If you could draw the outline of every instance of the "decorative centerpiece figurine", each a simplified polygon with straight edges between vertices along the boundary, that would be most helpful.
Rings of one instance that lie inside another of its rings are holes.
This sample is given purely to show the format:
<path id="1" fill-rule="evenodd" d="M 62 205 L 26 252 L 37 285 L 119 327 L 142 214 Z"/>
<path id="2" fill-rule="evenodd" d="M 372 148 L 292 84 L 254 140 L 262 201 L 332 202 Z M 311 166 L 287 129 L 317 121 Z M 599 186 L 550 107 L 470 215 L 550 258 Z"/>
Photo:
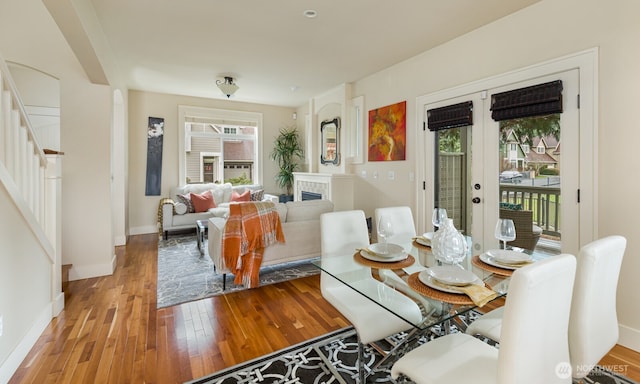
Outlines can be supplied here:
<path id="1" fill-rule="evenodd" d="M 453 219 L 447 218 L 441 225 L 438 231 L 435 232 L 431 243 L 433 255 L 437 261 L 446 264 L 457 264 L 463 261 L 467 255 L 468 247 L 465 237 L 455 227 L 453 223 Z"/>

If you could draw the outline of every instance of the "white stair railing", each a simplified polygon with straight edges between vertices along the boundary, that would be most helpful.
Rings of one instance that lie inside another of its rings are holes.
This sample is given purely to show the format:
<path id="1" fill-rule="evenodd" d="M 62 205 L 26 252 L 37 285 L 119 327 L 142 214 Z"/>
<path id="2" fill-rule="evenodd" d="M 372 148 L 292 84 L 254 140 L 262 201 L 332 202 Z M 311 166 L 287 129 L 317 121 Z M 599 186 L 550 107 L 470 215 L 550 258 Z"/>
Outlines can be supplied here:
<path id="1" fill-rule="evenodd" d="M 52 245 L 55 241 L 51 236 L 52 232 L 46 229 L 51 225 L 47 222 L 56 222 L 56 218 L 50 215 L 45 204 L 45 194 L 48 160 L 38 142 L 5 61 L 0 56 L 0 180 L 27 222 L 34 234 L 38 237 L 43 248 L 54 263 L 56 258 L 55 250 Z"/>

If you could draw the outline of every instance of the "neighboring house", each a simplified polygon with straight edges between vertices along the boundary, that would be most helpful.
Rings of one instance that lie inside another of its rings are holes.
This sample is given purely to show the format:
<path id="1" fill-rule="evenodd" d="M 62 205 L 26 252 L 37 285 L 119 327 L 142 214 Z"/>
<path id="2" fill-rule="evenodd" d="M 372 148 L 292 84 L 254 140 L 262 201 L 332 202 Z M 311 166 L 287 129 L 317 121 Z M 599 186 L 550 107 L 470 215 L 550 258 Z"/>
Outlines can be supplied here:
<path id="1" fill-rule="evenodd" d="M 537 174 L 540 169 L 546 166 L 548 168 L 560 168 L 560 142 L 552 136 L 546 136 L 544 137 L 534 137 L 532 140 L 532 149 L 527 154 L 526 162 L 529 168 L 535 170 Z"/>
<path id="2" fill-rule="evenodd" d="M 514 131 L 510 129 L 500 146 L 500 151 L 503 155 L 503 160 L 501 168 L 501 171 L 506 170 L 517 170 L 521 171 L 526 169 L 526 149 L 528 152 L 528 146 L 525 147 L 522 143 L 521 138 L 518 138 Z"/>
<path id="3" fill-rule="evenodd" d="M 560 169 L 560 142 L 552 136 L 539 137 L 535 137 L 531 140 L 532 144 L 530 148 L 526 138 L 518 138 L 514 131 L 510 129 L 501 145 L 501 152 L 503 155 L 503 162 L 501 170 L 516 170 L 520 171 L 533 170 L 538 174 L 543 167 Z"/>

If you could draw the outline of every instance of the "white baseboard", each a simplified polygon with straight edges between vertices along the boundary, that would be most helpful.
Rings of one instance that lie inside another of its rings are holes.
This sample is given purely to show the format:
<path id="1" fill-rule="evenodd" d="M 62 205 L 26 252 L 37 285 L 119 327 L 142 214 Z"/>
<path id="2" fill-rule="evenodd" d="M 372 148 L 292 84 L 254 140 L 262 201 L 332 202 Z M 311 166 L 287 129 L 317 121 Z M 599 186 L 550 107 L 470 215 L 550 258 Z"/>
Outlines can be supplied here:
<path id="1" fill-rule="evenodd" d="M 64 292 L 60 292 L 54 299 L 52 302 L 52 315 L 53 317 L 57 317 L 64 308 L 65 304 L 65 297 Z"/>
<path id="2" fill-rule="evenodd" d="M 149 234 L 154 233 L 158 233 L 158 227 L 155 225 L 151 225 L 149 226 L 131 227 L 129 230 L 129 234 L 132 235 Z"/>
<path id="3" fill-rule="evenodd" d="M 87 265 L 78 265 L 74 263 L 72 268 L 69 271 L 69 281 L 73 281 L 77 280 L 103 276 L 111 275 L 115 269 L 115 255 L 114 255 L 111 262 L 103 264 Z"/>
<path id="4" fill-rule="evenodd" d="M 123 235 L 121 236 L 115 236 L 114 241 L 114 245 L 117 246 L 121 246 L 126 245 L 127 237 Z"/>
<path id="5" fill-rule="evenodd" d="M 0 367 L 0 383 L 7 383 L 13 375 L 49 324 L 52 318 L 52 304 L 47 304 L 40 314 L 35 320 L 34 324 L 23 338 L 15 349 L 11 353 Z"/>
<path id="6" fill-rule="evenodd" d="M 640 352 L 640 330 L 636 329 L 623 325 L 619 325 L 619 337 L 618 344 L 622 345 L 635 351 Z"/>

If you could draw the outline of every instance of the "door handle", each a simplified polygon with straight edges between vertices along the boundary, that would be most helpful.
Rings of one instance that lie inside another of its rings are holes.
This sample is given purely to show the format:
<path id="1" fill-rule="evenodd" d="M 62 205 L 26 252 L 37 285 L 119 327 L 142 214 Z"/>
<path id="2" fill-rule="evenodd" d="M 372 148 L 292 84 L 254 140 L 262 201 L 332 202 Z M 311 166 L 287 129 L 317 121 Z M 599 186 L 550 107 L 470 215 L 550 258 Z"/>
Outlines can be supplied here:
<path id="1" fill-rule="evenodd" d="M 481 201 L 482 200 L 478 197 L 474 197 L 472 200 L 473 203 L 475 204 L 479 204 Z"/>

